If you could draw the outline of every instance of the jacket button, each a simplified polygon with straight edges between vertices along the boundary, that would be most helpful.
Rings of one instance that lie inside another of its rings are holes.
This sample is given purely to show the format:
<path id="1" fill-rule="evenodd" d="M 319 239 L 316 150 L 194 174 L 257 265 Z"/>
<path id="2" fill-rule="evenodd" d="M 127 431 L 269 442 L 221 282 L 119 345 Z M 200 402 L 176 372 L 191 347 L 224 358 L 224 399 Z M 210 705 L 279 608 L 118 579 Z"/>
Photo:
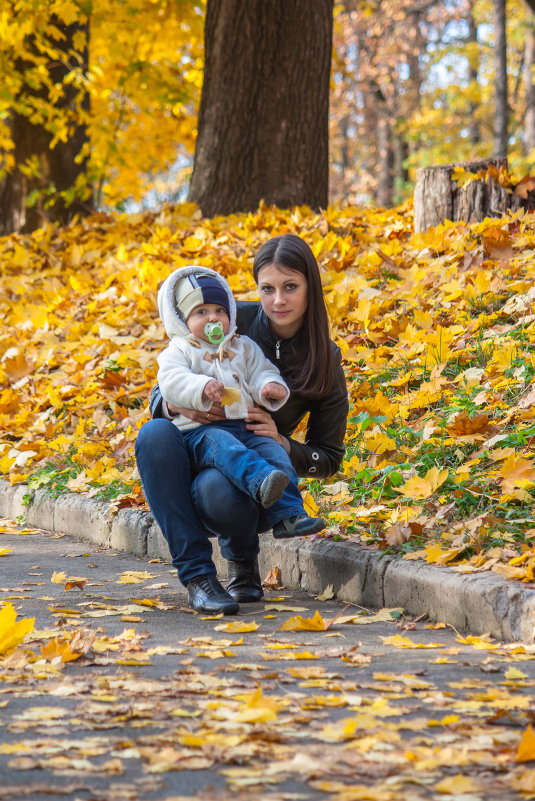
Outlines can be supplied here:
<path id="1" fill-rule="evenodd" d="M 315 466 L 311 466 L 308 471 L 310 473 L 315 473 L 317 468 Z"/>
<path id="2" fill-rule="evenodd" d="M 319 454 L 317 452 L 313 452 L 312 455 L 312 459 L 315 461 L 319 460 Z"/>

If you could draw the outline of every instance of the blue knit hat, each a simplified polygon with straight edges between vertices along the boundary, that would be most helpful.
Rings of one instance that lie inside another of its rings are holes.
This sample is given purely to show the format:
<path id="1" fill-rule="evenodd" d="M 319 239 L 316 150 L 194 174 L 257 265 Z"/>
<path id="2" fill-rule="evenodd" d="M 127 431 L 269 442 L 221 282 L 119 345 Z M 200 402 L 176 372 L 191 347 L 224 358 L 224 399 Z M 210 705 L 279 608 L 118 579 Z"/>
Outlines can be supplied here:
<path id="1" fill-rule="evenodd" d="M 185 321 L 189 316 L 195 307 L 204 303 L 213 303 L 222 306 L 230 317 L 230 306 L 228 294 L 223 286 L 214 278 L 205 274 L 194 274 L 192 273 L 177 283 L 175 290 L 175 298 L 177 309 Z"/>

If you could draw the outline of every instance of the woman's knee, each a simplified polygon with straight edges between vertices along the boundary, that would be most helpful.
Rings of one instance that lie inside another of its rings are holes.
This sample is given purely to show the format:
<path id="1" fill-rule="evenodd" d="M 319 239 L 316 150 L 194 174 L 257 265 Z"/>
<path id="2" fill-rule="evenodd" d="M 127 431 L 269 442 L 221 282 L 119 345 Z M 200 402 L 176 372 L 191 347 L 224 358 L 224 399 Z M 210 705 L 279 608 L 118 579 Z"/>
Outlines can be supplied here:
<path id="1" fill-rule="evenodd" d="M 135 445 L 135 454 L 138 461 L 142 460 L 159 461 L 170 459 L 177 460 L 187 456 L 183 436 L 179 430 L 171 421 L 164 419 L 155 419 L 149 421 L 142 426 L 138 434 Z"/>
<path id="2" fill-rule="evenodd" d="M 202 470 L 195 478 L 192 485 L 192 492 L 193 500 L 199 516 L 210 530 L 220 533 L 224 529 L 258 531 L 259 509 L 254 500 L 236 488 L 232 482 L 216 469 L 211 468 Z"/>

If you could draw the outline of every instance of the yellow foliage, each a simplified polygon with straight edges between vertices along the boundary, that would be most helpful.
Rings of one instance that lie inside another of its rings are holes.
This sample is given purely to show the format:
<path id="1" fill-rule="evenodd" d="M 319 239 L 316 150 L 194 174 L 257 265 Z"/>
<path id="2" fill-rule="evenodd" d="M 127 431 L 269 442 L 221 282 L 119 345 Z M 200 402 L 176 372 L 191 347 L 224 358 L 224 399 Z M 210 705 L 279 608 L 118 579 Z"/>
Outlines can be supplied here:
<path id="1" fill-rule="evenodd" d="M 35 618 L 24 618 L 17 622 L 17 613 L 11 603 L 6 603 L 0 610 L 0 655 L 7 653 L 21 643 L 26 635 L 33 630 Z"/>

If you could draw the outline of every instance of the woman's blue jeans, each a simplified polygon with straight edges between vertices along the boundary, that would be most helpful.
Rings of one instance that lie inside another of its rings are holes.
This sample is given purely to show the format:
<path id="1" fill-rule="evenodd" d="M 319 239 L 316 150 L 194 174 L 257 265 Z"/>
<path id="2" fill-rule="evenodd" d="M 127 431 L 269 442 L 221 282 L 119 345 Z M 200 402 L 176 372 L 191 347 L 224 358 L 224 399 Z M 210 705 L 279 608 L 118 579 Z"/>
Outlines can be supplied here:
<path id="1" fill-rule="evenodd" d="M 211 536 L 217 535 L 223 557 L 232 562 L 253 559 L 259 552 L 259 532 L 268 530 L 270 526 L 259 504 L 240 491 L 216 469 L 205 469 L 196 475 L 192 475 L 187 447 L 181 432 L 171 421 L 159 418 L 145 423 L 138 434 L 135 447 L 136 459 L 147 502 L 168 544 L 172 560 L 182 584 L 202 575 L 217 573 L 212 558 Z"/>

